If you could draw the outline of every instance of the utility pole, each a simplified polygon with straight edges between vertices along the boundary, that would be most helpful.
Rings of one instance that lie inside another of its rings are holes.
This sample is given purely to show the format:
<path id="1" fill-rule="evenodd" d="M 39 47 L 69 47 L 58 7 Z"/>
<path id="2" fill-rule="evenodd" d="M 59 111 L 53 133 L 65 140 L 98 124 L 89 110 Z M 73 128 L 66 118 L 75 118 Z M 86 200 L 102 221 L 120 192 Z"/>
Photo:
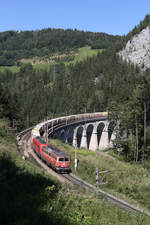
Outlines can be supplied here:
<path id="1" fill-rule="evenodd" d="M 54 64 L 53 69 L 53 81 L 55 84 L 56 78 L 56 68 Z"/>
<path id="2" fill-rule="evenodd" d="M 138 145 L 138 127 L 137 116 L 135 112 L 135 116 L 136 128 L 136 137 L 135 150 L 135 160 L 137 163 L 138 159 L 138 150 L 139 152 Z"/>
<path id="3" fill-rule="evenodd" d="M 74 163 L 76 164 L 74 164 L 75 170 L 76 172 L 78 164 L 77 155 L 77 146 L 75 144 L 75 159 Z"/>
<path id="4" fill-rule="evenodd" d="M 48 116 L 46 117 L 45 130 L 45 140 L 48 145 Z"/>
<path id="5" fill-rule="evenodd" d="M 99 172 L 97 167 L 96 169 L 96 186 L 98 189 L 99 185 Z"/>
<path id="6" fill-rule="evenodd" d="M 46 142 L 48 145 L 48 116 L 47 116 L 46 129 Z"/>

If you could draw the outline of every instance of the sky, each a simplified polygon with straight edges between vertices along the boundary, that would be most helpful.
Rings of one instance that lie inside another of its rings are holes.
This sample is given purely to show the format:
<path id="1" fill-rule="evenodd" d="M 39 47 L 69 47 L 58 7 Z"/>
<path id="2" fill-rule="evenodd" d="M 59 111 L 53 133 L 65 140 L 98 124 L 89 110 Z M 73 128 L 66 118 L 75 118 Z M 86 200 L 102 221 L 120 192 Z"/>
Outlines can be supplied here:
<path id="1" fill-rule="evenodd" d="M 114 35 L 125 35 L 130 31 L 144 19 L 146 14 L 150 14 L 150 0 L 0 0 L 0 32 L 11 30 L 19 31 L 30 30 L 38 30 L 46 28 L 53 28 L 74 29 L 95 32 L 103 32 Z"/>

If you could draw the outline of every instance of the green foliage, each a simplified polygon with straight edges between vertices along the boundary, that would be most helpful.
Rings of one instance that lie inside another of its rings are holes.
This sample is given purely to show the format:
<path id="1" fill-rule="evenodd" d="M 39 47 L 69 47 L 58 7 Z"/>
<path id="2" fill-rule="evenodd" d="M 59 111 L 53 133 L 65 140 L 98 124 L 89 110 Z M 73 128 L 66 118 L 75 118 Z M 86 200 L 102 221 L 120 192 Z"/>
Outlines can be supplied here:
<path id="1" fill-rule="evenodd" d="M 0 66 L 0 72 L 2 72 L 6 70 L 12 70 L 10 71 L 14 73 L 19 72 L 19 67 L 17 66 Z"/>
<path id="2" fill-rule="evenodd" d="M 79 62 L 83 60 L 87 59 L 87 57 L 91 57 L 97 54 L 99 53 L 97 52 L 102 52 L 102 48 L 101 50 L 96 49 L 96 50 L 91 49 L 91 47 L 90 46 L 86 46 L 81 48 L 80 48 L 78 52 L 73 61 L 73 63 Z"/>
<path id="3" fill-rule="evenodd" d="M 1 223 L 5 225 L 14 224 L 36 224 L 43 225 L 41 224 L 53 225 L 57 224 L 64 225 L 89 225 L 93 224 L 98 225 L 105 225 L 109 224 L 116 225 L 139 225 L 137 224 L 145 225 L 149 225 L 149 218 L 139 215 L 133 216 L 129 213 L 122 210 L 105 201 L 102 196 L 96 196 L 96 193 L 90 193 L 84 190 L 78 190 L 66 185 L 61 185 L 55 181 L 50 176 L 44 175 L 42 171 L 37 171 L 27 162 L 23 161 L 18 157 L 5 151 L 0 154 L 0 169 L 1 173 L 0 180 L 0 197 L 1 201 L 0 208 L 1 213 L 0 218 Z"/>
<path id="4" fill-rule="evenodd" d="M 67 144 L 61 142 L 60 140 L 56 139 L 50 139 L 49 141 L 49 145 L 51 145 L 55 147 L 61 149 L 59 150 L 65 151 L 69 153 L 73 153 L 74 154 L 76 152 L 81 155 L 87 156 L 94 155 L 95 155 L 95 152 L 93 152 L 90 150 L 86 150 L 86 151 L 83 149 L 77 149 L 77 150 Z"/>
<path id="5" fill-rule="evenodd" d="M 149 112 L 150 98 L 150 91 L 149 93 L 150 85 L 150 75 L 149 71 L 147 71 L 142 75 L 141 75 L 139 80 L 138 80 L 133 92 L 128 101 L 116 106 L 117 107 L 109 107 L 110 109 L 110 119 L 117 120 L 119 121 L 118 133 L 119 135 L 119 145 L 121 146 L 122 150 L 121 155 L 122 153 L 125 157 L 127 161 L 140 161 L 149 160 L 150 155 L 149 152 L 150 141 L 149 138 L 149 128 L 150 116 Z M 117 117 L 114 116 L 117 115 Z"/>
<path id="6" fill-rule="evenodd" d="M 36 224 L 40 222 L 40 224 L 44 223 L 48 224 L 52 217 L 52 224 L 56 224 L 53 215 L 49 215 L 45 212 L 42 212 L 42 207 L 47 201 L 47 197 L 52 198 L 53 194 L 54 196 L 53 182 L 49 179 L 36 173 L 31 174 L 29 171 L 31 169 L 27 169 L 25 163 L 20 168 L 15 161 L 16 159 L 10 155 L 2 153 L 0 157 L 0 167 L 1 171 L 0 186 L 0 195 L 1 201 L 0 208 L 1 212 L 0 219 L 2 224 L 30 224 L 32 220 L 32 224 Z M 48 186 L 52 187 L 48 189 Z M 65 223 L 60 223 L 63 224 Z"/>
<path id="7" fill-rule="evenodd" d="M 121 38 L 118 36 L 109 35 L 104 33 L 94 33 L 68 29 L 69 30 L 57 29 L 53 29 L 50 28 L 36 31 L 23 31 L 19 32 L 13 31 L 0 32 L 0 66 L 7 66 L 16 65 L 19 60 L 24 58 L 31 58 L 36 56 L 38 57 L 49 56 L 54 53 L 61 52 L 65 52 L 82 47 L 88 45 L 95 47 L 96 45 L 100 48 L 107 47 L 114 43 Z"/>
<path id="8" fill-rule="evenodd" d="M 42 31 L 21 32 L 17 33 L 11 31 L 4 33 L 0 39 L 2 45 L 9 40 L 19 43 L 24 44 L 27 50 L 31 48 L 32 44 L 38 46 L 41 53 L 38 57 L 46 57 L 41 55 L 47 54 L 46 46 L 48 45 L 50 49 L 49 36 L 51 34 L 51 38 L 56 52 L 60 55 L 63 47 L 68 49 L 65 52 L 72 50 L 76 51 L 77 47 L 81 47 L 79 53 L 74 59 L 73 63 L 62 63 L 63 59 L 57 63 L 49 65 L 43 65 L 44 69 L 32 66 L 31 63 L 25 64 L 19 63 L 19 69 L 16 73 L 6 70 L 0 73 L 0 117 L 7 118 L 12 122 L 14 118 L 20 125 L 19 130 L 37 123 L 42 120 L 47 116 L 54 117 L 87 112 L 104 111 L 109 111 L 112 118 L 117 125 L 117 120 L 121 121 L 120 129 L 118 133 L 117 145 L 122 144 L 123 153 L 128 161 L 133 160 L 145 160 L 149 159 L 149 152 L 148 150 L 150 145 L 148 135 L 145 142 L 144 131 L 148 128 L 150 119 L 149 110 L 149 73 L 148 69 L 143 76 L 138 67 L 121 61 L 116 51 L 116 45 L 111 46 L 107 49 L 101 50 L 91 50 L 90 46 L 82 47 L 89 43 L 89 37 L 91 42 L 101 40 L 109 39 L 108 35 L 97 34 L 67 30 L 69 31 L 59 30 L 47 29 Z M 143 124 L 144 108 L 143 102 L 145 102 L 147 109 L 147 127 L 145 129 Z M 115 38 L 110 37 L 110 41 L 115 41 Z M 125 139 L 122 138 L 124 133 L 126 135 Z M 55 41 L 60 45 L 56 47 Z M 57 39 L 54 41 L 54 39 L 58 33 Z M 75 40 L 81 40 L 77 44 Z M 116 39 L 118 44 L 120 39 Z M 136 133 L 136 128 L 138 131 L 138 136 Z M 131 142 L 129 137 L 133 137 Z M 64 41 L 68 44 L 63 45 Z M 61 44 L 59 51 L 57 49 Z M 137 136 L 139 142 L 137 145 Z M 60 42 L 57 41 L 59 37 Z M 42 53 L 43 49 L 45 53 Z"/>
<path id="9" fill-rule="evenodd" d="M 0 123 L 0 143 L 5 141 L 5 142 L 9 143 L 13 143 L 15 139 L 14 135 L 9 131 L 9 125 L 8 121 L 3 119 L 3 121 L 1 118 Z"/>
<path id="10" fill-rule="evenodd" d="M 127 36 L 127 39 L 132 39 L 130 38 L 134 35 L 136 35 L 141 32 L 141 31 L 149 26 L 150 26 L 150 14 L 147 14 L 144 19 L 145 20 L 143 20 L 138 24 L 140 25 L 135 26 L 133 30 L 130 32 L 129 33 Z"/>
<path id="11" fill-rule="evenodd" d="M 116 37 L 101 33 L 93 33 L 74 30 L 51 29 L 47 29 L 40 31 L 27 31 L 21 32 L 9 31 L 0 33 L 0 65 L 16 65 L 19 67 L 12 67 L 17 71 L 0 69 L 0 118 L 7 118 L 10 122 L 11 127 L 14 118 L 18 123 L 20 130 L 33 125 L 42 120 L 46 116 L 54 117 L 79 113 L 99 111 L 109 111 L 110 119 L 120 123 L 118 134 L 117 144 L 122 151 L 116 155 L 121 160 L 124 156 L 127 161 L 141 160 L 144 165 L 132 165 L 117 161 L 98 153 L 91 153 L 90 151 L 78 150 L 79 167 L 76 174 L 95 185 L 95 169 L 104 170 L 111 168 L 108 178 L 109 182 L 103 189 L 108 190 L 112 193 L 122 198 L 126 195 L 126 197 L 149 209 L 149 176 L 150 140 L 149 136 L 150 130 L 150 99 L 150 71 L 148 70 L 143 73 L 136 66 L 122 62 L 116 53 L 126 42 L 133 34 L 136 34 L 142 29 L 149 25 L 149 14 L 141 24 L 125 37 Z M 55 182 L 49 178 L 37 173 L 29 164 L 16 157 L 9 154 L 0 153 L 0 193 L 1 205 L 0 203 L 1 221 L 5 224 L 32 224 L 57 224 L 66 224 L 70 225 L 77 224 L 90 225 L 111 224 L 115 225 L 126 224 L 135 224 L 148 225 L 149 223 L 144 217 L 133 217 L 113 207 L 101 199 L 100 202 L 96 199 L 88 195 L 82 197 L 74 193 L 65 193 L 66 189 L 62 188 Z M 43 65 L 44 69 L 40 67 L 20 63 L 20 59 L 30 59 L 36 57 L 49 57 L 56 52 L 60 55 L 71 51 L 75 51 L 80 48 L 79 54 L 73 58 L 56 59 L 57 63 L 49 65 Z M 12 144 L 13 138 L 4 125 L 0 120 L 0 143 L 1 151 L 6 152 L 7 148 L 6 144 L 11 143 L 8 148 L 10 152 L 17 148 Z M 72 170 L 74 173 L 74 159 L 75 151 L 65 146 L 61 147 L 71 155 L 71 162 Z M 97 48 L 104 49 L 103 51 L 91 50 L 90 47 L 81 48 L 88 45 L 94 49 Z M 146 130 L 143 120 L 146 106 Z M 76 63 L 70 63 L 72 59 Z"/>
<path id="12" fill-rule="evenodd" d="M 73 174 L 75 174 L 90 183 L 96 185 L 95 176 L 96 178 L 96 168 L 98 168 L 100 172 L 108 170 L 109 171 L 105 176 L 105 181 L 108 183 L 104 184 L 100 184 L 100 188 L 110 193 L 135 205 L 140 205 L 141 208 L 146 208 L 149 212 L 150 206 L 149 202 L 150 194 L 148 189 L 150 180 L 149 176 L 150 168 L 146 165 L 135 164 L 135 163 L 131 164 L 124 162 L 123 156 L 117 153 L 117 157 L 111 149 L 111 153 L 106 153 L 97 151 L 90 154 L 88 150 L 83 150 L 77 149 L 76 153 L 78 161 L 78 167 L 76 172 L 74 166 L 75 153 L 75 149 L 74 152 L 72 146 L 63 143 L 58 140 L 51 140 L 50 142 L 52 145 L 57 147 L 69 154 L 71 159 L 71 169 Z M 102 182 L 102 176 L 100 173 L 99 177 L 100 183 Z M 81 153 L 84 151 L 86 154 Z"/>
<path id="13" fill-rule="evenodd" d="M 144 19 L 145 20 L 140 21 L 140 23 L 133 28 L 127 35 L 122 37 L 122 38 L 117 40 L 115 44 L 117 45 L 115 46 L 117 51 L 121 50 L 124 46 L 125 48 L 126 43 L 130 40 L 133 38 L 131 37 L 138 35 L 142 30 L 148 28 L 146 27 L 150 26 L 150 14 L 147 14 Z"/>
<path id="14" fill-rule="evenodd" d="M 106 111 L 109 105 L 112 101 L 121 102 L 128 100 L 132 93 L 138 74 L 137 70 L 134 66 L 121 62 L 113 49 L 109 49 L 99 53 L 92 57 L 88 57 L 81 61 L 75 64 L 70 64 L 66 67 L 64 63 L 52 65 L 49 69 L 41 70 L 36 70 L 29 64 L 21 65 L 18 73 L 13 73 L 9 70 L 0 73 L 0 90 L 1 88 L 0 96 L 1 102 L 0 106 L 2 117 L 8 117 L 10 120 L 15 119 L 21 121 L 21 128 L 32 125 L 42 119 L 48 114 L 53 114 L 53 116 L 98 111 Z M 80 57 L 82 58 L 89 54 L 89 52 L 95 53 L 87 47 L 82 49 L 83 55 Z"/>

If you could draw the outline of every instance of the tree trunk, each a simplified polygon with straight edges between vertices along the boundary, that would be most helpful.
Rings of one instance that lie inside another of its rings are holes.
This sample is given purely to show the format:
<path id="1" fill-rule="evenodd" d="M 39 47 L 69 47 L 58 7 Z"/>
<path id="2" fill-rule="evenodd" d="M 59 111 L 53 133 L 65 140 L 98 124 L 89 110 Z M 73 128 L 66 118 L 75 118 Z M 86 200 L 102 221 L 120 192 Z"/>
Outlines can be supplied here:
<path id="1" fill-rule="evenodd" d="M 136 120 L 136 156 L 135 160 L 137 163 L 138 159 L 138 155 L 139 151 L 138 146 L 138 127 L 137 116 L 135 114 Z"/>
<path id="2" fill-rule="evenodd" d="M 144 161 L 144 159 L 146 148 L 146 125 L 147 127 L 146 120 L 146 104 L 144 101 L 144 147 L 142 157 L 142 161 Z"/>

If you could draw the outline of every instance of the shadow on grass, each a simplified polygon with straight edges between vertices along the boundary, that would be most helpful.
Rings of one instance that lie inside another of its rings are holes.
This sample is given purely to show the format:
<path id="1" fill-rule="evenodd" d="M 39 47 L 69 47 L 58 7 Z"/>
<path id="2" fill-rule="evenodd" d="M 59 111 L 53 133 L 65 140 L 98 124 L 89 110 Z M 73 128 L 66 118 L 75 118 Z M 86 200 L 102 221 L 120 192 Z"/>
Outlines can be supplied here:
<path id="1" fill-rule="evenodd" d="M 54 182 L 38 174 L 32 174 L 16 166 L 14 162 L 10 157 L 4 154 L 0 157 L 0 224 L 4 225 L 8 224 L 15 225 L 53 225 L 57 224 L 62 225 L 66 225 L 70 223 L 66 219 L 61 217 L 62 216 L 57 217 L 57 212 L 50 212 L 50 208 L 52 204 L 54 198 L 57 197 L 57 190 L 48 193 L 48 194 L 44 191 L 46 187 L 50 187 L 53 185 L 57 185 Z M 44 211 L 43 208 L 47 208 Z"/>

